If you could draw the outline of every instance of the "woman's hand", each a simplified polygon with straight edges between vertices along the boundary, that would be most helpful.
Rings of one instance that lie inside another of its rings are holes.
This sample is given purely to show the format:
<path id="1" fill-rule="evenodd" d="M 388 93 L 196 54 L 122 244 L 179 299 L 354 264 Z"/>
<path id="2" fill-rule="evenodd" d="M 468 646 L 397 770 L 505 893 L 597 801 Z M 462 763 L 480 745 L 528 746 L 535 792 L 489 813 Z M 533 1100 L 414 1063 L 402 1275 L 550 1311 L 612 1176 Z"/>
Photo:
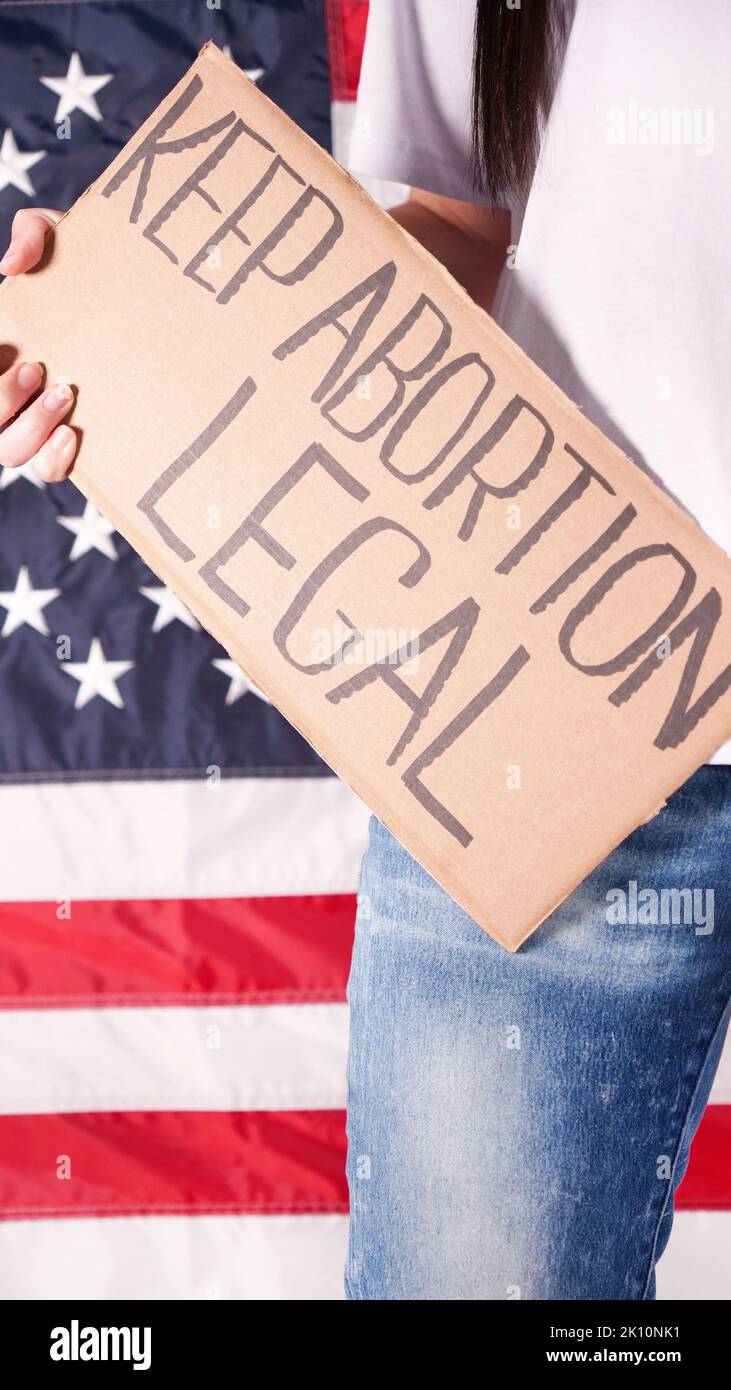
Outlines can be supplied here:
<path id="1" fill-rule="evenodd" d="M 77 447 L 77 434 L 69 425 L 62 423 L 75 401 L 71 386 L 62 381 L 50 385 L 38 395 L 44 379 L 44 369 L 40 363 L 27 361 L 14 364 L 0 375 L 0 467 L 14 468 L 30 462 L 40 478 L 49 482 L 63 480 L 71 466 Z M 24 209 L 17 213 L 13 222 L 11 244 L 0 262 L 0 274 L 11 276 L 30 270 L 42 257 L 46 235 L 63 214 L 49 209 Z"/>
<path id="2" fill-rule="evenodd" d="M 506 263 L 511 235 L 511 219 L 509 210 L 450 198 L 412 187 L 407 202 L 389 209 L 389 214 L 441 261 L 477 304 L 490 313 L 499 280 Z"/>

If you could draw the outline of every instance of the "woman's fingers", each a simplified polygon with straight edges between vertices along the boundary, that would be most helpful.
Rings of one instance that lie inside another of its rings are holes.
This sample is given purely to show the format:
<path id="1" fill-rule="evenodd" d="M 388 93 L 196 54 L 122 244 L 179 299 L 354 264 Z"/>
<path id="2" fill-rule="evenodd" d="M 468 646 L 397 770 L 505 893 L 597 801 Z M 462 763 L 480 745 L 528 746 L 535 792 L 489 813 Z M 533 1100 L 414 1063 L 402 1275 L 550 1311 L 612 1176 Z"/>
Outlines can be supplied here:
<path id="1" fill-rule="evenodd" d="M 40 363 L 21 362 L 0 375 L 0 467 L 17 467 L 31 461 L 38 475 L 48 482 L 61 480 L 69 470 L 77 448 L 77 434 L 71 427 L 62 423 L 75 399 L 69 384 L 58 382 L 44 390 L 30 405 L 26 404 L 42 386 L 44 372 Z M 0 274 L 17 275 L 29 270 L 41 260 L 47 235 L 63 215 L 55 209 L 21 209 L 14 218 L 10 245 L 0 261 Z"/>
<path id="2" fill-rule="evenodd" d="M 76 451 L 78 440 L 75 430 L 64 423 L 55 428 L 41 448 L 30 460 L 38 476 L 47 482 L 58 482 L 63 480 L 71 467 Z"/>
<path id="3" fill-rule="evenodd" d="M 74 396 L 70 386 L 63 382 L 58 382 L 45 390 L 41 396 L 19 414 L 0 434 L 0 466 L 12 468 L 19 466 L 40 455 L 46 442 L 50 443 L 50 436 L 68 413 L 74 401 Z M 48 462 L 49 455 L 44 451 L 43 462 Z"/>
<path id="4" fill-rule="evenodd" d="M 11 241 L 0 263 L 0 273 L 4 275 L 16 275 L 29 270 L 39 262 L 42 256 L 47 235 L 64 214 L 54 209 L 29 208 L 20 210 L 15 216 L 12 226 Z"/>
<path id="5" fill-rule="evenodd" d="M 0 375 L 0 426 L 13 417 L 40 386 L 43 378 L 43 369 L 38 362 L 20 362 Z"/>

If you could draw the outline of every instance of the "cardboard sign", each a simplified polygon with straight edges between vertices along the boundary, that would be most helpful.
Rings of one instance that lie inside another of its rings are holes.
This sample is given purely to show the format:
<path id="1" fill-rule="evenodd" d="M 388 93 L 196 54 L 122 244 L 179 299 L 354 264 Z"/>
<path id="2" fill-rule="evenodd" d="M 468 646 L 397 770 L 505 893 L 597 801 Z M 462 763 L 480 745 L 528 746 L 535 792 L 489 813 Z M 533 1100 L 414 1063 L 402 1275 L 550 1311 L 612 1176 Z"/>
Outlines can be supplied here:
<path id="1" fill-rule="evenodd" d="M 2 286 L 0 338 L 73 380 L 79 394 L 73 422 L 83 432 L 74 480 L 329 763 L 476 921 L 509 949 L 515 949 L 571 890 L 713 752 L 731 731 L 731 563 L 687 515 L 598 431 L 393 220 L 214 47 L 208 45 L 181 82 L 58 227 L 53 254 L 39 271 Z"/>

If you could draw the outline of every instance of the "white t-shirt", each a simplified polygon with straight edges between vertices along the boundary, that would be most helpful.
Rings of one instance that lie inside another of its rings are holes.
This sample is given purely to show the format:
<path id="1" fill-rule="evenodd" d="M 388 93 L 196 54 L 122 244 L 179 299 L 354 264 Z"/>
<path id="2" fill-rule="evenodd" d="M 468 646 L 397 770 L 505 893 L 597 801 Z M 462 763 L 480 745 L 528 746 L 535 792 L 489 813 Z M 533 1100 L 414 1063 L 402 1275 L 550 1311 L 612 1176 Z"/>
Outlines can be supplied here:
<path id="1" fill-rule="evenodd" d="M 721 546 L 731 553 L 731 276 L 731 0 L 578 0 L 534 181 L 524 208 L 512 208 L 516 264 L 503 272 L 494 309 L 495 319 L 611 439 L 659 481 Z M 376 175 L 466 201 L 476 199 L 470 172 L 470 97 L 475 0 L 371 0 L 349 167 L 357 175 Z M 731 762 L 731 741 L 712 760 Z"/>

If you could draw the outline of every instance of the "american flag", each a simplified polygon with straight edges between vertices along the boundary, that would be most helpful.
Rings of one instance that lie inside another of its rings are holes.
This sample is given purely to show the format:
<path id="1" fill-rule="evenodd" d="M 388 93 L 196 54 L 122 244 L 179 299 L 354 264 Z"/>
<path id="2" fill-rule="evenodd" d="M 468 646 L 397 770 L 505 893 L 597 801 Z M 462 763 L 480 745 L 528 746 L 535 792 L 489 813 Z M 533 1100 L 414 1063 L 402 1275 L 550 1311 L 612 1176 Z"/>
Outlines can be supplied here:
<path id="1" fill-rule="evenodd" d="M 359 864 L 368 814 L 72 484 L 45 487 L 29 468 L 0 476 L 0 1298 L 340 1299 L 347 1205 L 344 1128 L 347 978 Z M 205 40 L 213 39 L 312 136 L 344 161 L 357 87 L 368 0 L 165 0 L 4 1 L 0 6 L 0 238 L 21 205 L 69 207 L 181 76 Z M 660 1270 L 660 1296 L 721 1297 L 731 1295 L 731 1055 L 727 1053 L 682 1186 L 673 1242 Z M 384 185 L 372 189 L 387 205 L 403 191 Z"/>

